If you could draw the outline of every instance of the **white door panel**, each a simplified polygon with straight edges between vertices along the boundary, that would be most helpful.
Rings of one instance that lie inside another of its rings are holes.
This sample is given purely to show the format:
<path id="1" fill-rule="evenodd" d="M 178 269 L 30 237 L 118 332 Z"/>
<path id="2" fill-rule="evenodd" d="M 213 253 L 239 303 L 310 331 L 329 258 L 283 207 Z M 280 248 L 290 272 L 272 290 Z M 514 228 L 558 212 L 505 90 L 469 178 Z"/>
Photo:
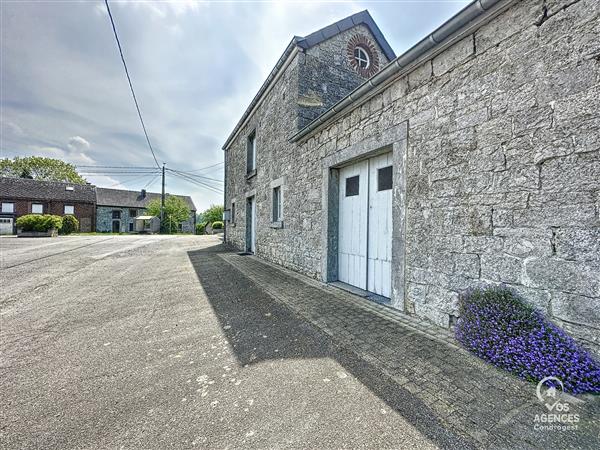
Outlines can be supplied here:
<path id="1" fill-rule="evenodd" d="M 369 162 L 369 216 L 368 239 L 368 259 L 369 265 L 367 290 L 389 298 L 391 294 L 391 248 L 392 226 L 392 197 L 391 180 L 393 179 L 392 154 L 388 153 L 377 157 L 371 158 Z"/>
<path id="2" fill-rule="evenodd" d="M 338 278 L 342 281 L 366 290 L 366 276 L 365 278 L 367 259 L 367 243 L 365 238 L 367 230 L 368 179 L 368 162 L 365 161 L 340 169 L 339 210 L 338 269 Z"/>
<path id="3" fill-rule="evenodd" d="M 389 298 L 391 294 L 391 271 L 392 199 L 391 178 L 392 154 L 388 153 L 339 169 L 339 228 L 338 251 L 338 280 Z M 381 169 L 384 169 L 383 178 L 387 183 L 380 184 L 379 180 L 382 175 Z"/>

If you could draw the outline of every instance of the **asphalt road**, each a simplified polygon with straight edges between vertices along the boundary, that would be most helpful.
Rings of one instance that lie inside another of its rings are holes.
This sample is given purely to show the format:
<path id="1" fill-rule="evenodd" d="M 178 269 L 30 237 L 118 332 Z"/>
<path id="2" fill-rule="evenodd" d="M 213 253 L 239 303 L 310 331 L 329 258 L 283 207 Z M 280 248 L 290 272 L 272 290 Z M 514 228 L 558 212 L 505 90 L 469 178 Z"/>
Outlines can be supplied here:
<path id="1" fill-rule="evenodd" d="M 330 343 L 327 338 L 274 302 L 257 286 L 211 253 L 220 241 L 213 237 L 119 236 L 78 236 L 49 239 L 0 238 L 1 269 L 0 446 L 4 448 L 401 448 L 461 447 L 461 441 L 441 430 L 416 426 L 393 409 L 393 392 L 386 393 L 386 382 L 364 362 Z"/>

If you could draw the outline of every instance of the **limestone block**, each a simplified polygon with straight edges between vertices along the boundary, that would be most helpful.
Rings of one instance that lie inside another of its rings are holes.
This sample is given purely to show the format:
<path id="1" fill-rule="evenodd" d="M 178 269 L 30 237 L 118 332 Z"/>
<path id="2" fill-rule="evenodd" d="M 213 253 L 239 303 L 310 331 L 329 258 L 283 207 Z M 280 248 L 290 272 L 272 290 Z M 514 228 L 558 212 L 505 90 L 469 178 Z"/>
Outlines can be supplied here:
<path id="1" fill-rule="evenodd" d="M 461 112 L 457 112 L 456 123 L 456 128 L 461 129 L 475 126 L 486 122 L 489 118 L 488 107 L 483 107 L 471 112 L 469 112 L 463 115 Z"/>
<path id="2" fill-rule="evenodd" d="M 580 262 L 568 261 L 556 258 L 532 258 L 525 260 L 525 272 L 526 276 L 523 284 L 531 287 L 557 290 L 590 297 L 600 297 L 600 264 L 591 262 Z"/>
<path id="3" fill-rule="evenodd" d="M 560 228 L 556 230 L 554 241 L 557 257 L 564 259 L 579 261 L 600 261 L 600 228 L 583 229 L 579 228 Z"/>
<path id="4" fill-rule="evenodd" d="M 476 127 L 476 133 L 477 145 L 484 147 L 499 144 L 503 142 L 506 142 L 512 138 L 512 118 L 505 116 L 495 118 L 481 124 Z"/>
<path id="5" fill-rule="evenodd" d="M 409 73 L 408 78 L 408 85 L 410 89 L 414 89 L 429 81 L 432 75 L 432 66 L 431 61 L 427 61 Z"/>
<path id="6" fill-rule="evenodd" d="M 541 166 L 540 181 L 544 190 L 549 191 L 597 190 L 600 189 L 600 149 L 592 152 L 579 155 L 574 155 L 566 157 L 558 157 L 545 161 Z"/>
<path id="7" fill-rule="evenodd" d="M 528 228 L 503 228 L 495 227 L 493 232 L 495 236 L 503 238 L 504 242 L 504 246 L 503 250 L 507 254 L 518 257 L 523 258 L 531 256 L 552 256 L 552 232 L 550 229 Z"/>
<path id="8" fill-rule="evenodd" d="M 478 253 L 476 254 L 489 253 L 495 254 L 502 252 L 504 244 L 503 238 L 496 236 L 463 236 L 464 246 L 464 252 L 467 253 Z"/>
<path id="9" fill-rule="evenodd" d="M 468 278 L 479 278 L 480 268 L 480 259 L 479 255 L 475 254 L 468 254 L 456 253 L 453 254 L 454 266 L 454 274 L 464 276 Z"/>
<path id="10" fill-rule="evenodd" d="M 451 47 L 434 58 L 432 63 L 434 76 L 439 76 L 459 65 L 474 55 L 474 38 L 472 34 L 452 46 Z"/>
<path id="11" fill-rule="evenodd" d="M 481 278 L 484 279 L 498 282 L 516 284 L 522 284 L 523 260 L 519 258 L 508 255 L 483 253 L 481 256 Z"/>
<path id="12" fill-rule="evenodd" d="M 551 312 L 552 316 L 565 321 L 592 326 L 600 329 L 600 297 L 595 298 L 553 291 L 550 295 L 551 299 Z"/>
<path id="13" fill-rule="evenodd" d="M 598 222 L 595 213 L 595 204 L 580 204 L 582 205 L 558 206 L 549 206 L 516 210 L 513 213 L 513 225 L 519 227 L 541 227 L 545 226 L 552 227 L 566 227 L 571 226 L 576 227 L 595 226 Z"/>

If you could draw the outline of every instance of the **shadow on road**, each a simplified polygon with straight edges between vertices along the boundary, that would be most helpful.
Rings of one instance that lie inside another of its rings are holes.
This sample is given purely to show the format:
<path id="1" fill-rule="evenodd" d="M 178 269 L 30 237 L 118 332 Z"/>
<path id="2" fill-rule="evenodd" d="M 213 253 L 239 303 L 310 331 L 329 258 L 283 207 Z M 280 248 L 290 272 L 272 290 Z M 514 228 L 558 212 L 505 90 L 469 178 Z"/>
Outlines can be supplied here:
<path id="1" fill-rule="evenodd" d="M 187 253 L 201 285 L 241 366 L 260 362 L 287 358 L 308 359 L 325 357 L 332 358 L 417 429 L 433 443 L 441 447 L 471 448 L 475 446 L 473 442 L 455 434 L 443 427 L 434 413 L 421 401 L 373 366 L 359 357 L 348 348 L 343 348 L 285 306 L 275 301 L 258 286 L 242 273 L 219 258 L 216 254 L 230 251 L 224 245 L 218 245 Z"/>

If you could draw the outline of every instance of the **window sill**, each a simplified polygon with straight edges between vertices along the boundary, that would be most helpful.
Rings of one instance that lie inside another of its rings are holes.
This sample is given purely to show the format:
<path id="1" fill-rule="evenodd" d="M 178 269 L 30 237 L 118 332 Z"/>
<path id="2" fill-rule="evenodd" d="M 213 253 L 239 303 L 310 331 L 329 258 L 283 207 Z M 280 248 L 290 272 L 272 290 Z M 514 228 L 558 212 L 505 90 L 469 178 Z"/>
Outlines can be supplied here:
<path id="1" fill-rule="evenodd" d="M 256 169 L 254 169 L 246 174 L 246 179 L 248 180 L 254 177 L 257 173 Z"/>
<path id="2" fill-rule="evenodd" d="M 270 228 L 277 229 L 282 229 L 283 227 L 283 221 L 278 221 L 274 222 L 271 222 L 270 224 Z"/>

